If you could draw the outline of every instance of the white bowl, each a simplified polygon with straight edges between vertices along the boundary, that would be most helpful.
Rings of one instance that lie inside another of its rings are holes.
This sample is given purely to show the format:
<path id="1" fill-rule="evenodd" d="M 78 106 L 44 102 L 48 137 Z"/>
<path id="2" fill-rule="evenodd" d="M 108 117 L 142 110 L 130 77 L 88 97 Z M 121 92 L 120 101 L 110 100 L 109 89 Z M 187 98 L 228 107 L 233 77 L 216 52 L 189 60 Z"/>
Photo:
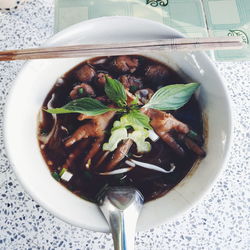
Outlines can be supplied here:
<path id="1" fill-rule="evenodd" d="M 56 216 L 72 224 L 88 229 L 105 232 L 109 231 L 109 227 L 97 206 L 74 195 L 51 177 L 49 170 L 42 157 L 39 148 L 36 135 L 37 129 L 37 115 L 44 99 L 58 77 L 86 58 L 68 59 L 35 60 L 26 63 L 17 78 L 11 90 L 6 107 L 4 128 L 5 132 L 5 142 L 9 158 L 12 162 L 15 173 L 27 192 L 42 206 Z M 204 53 L 189 53 L 147 54 L 151 57 L 172 65 L 175 69 L 179 67 L 187 75 L 201 84 L 199 96 L 203 111 L 207 118 L 209 131 L 207 141 L 207 155 L 198 166 L 194 167 L 191 172 L 173 189 L 163 197 L 145 204 L 138 222 L 137 230 L 143 230 L 166 222 L 194 205 L 209 189 L 221 170 L 225 161 L 231 138 L 231 113 L 229 99 L 224 84 L 215 67 Z M 49 46 L 82 43 L 97 43 L 136 40 L 148 40 L 182 36 L 180 33 L 164 25 L 148 20 L 129 17 L 104 17 L 83 22 L 75 25 L 53 36 L 45 45 Z"/>

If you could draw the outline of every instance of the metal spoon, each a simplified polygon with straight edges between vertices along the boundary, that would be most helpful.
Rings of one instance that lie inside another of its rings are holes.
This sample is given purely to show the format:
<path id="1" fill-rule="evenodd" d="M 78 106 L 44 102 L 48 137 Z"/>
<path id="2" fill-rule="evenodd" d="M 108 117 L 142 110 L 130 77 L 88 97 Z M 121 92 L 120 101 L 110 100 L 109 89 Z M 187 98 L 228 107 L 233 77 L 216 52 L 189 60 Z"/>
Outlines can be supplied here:
<path id="1" fill-rule="evenodd" d="M 109 224 L 112 234 L 114 245 L 115 250 L 134 250 L 134 236 L 135 234 L 137 221 L 142 207 L 144 198 L 140 192 L 136 189 L 132 187 L 122 186 L 118 186 L 116 187 L 112 187 L 107 190 L 103 197 L 99 202 L 99 207 L 106 219 Z"/>

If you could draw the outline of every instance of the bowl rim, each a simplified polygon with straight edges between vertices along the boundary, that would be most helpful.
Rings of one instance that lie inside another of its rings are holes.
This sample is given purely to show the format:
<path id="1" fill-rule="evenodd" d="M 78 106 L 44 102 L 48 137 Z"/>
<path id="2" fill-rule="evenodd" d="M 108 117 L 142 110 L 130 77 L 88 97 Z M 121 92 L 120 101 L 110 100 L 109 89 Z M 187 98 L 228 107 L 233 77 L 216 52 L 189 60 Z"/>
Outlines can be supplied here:
<path id="1" fill-rule="evenodd" d="M 94 226 L 86 225 L 86 227 L 81 224 L 83 223 L 78 224 L 74 223 L 68 218 L 62 216 L 52 209 L 49 204 L 38 196 L 37 197 L 36 192 L 29 188 L 29 186 L 26 182 L 22 180 L 21 176 L 18 174 L 17 167 L 12 161 L 13 157 L 13 153 L 11 153 L 11 146 L 8 142 L 8 138 L 6 136 L 6 132 L 7 128 L 6 123 L 6 119 L 9 107 L 9 101 L 12 97 L 14 87 L 19 80 L 19 77 L 22 71 L 28 68 L 32 61 L 27 61 L 29 62 L 25 62 L 12 84 L 7 97 L 4 109 L 3 130 L 3 138 L 5 150 L 10 163 L 13 170 L 18 181 L 24 189 L 25 192 L 48 212 L 63 221 L 76 226 L 90 230 L 102 232 L 108 232 Z M 181 209 L 175 214 L 167 221 L 168 222 L 171 221 L 182 214 L 188 211 L 198 203 L 201 201 L 201 198 L 208 194 L 222 172 L 229 158 L 230 149 L 232 144 L 232 107 L 228 92 L 226 87 L 225 80 L 219 73 L 212 60 L 203 52 L 195 52 L 202 55 L 209 64 L 212 69 L 216 74 L 216 77 L 222 82 L 221 86 L 224 92 L 225 100 L 228 106 L 228 123 L 228 131 L 227 143 L 225 147 L 225 151 L 224 156 L 222 161 L 222 165 L 217 171 L 212 181 L 208 184 L 204 190 L 200 191 L 195 200 L 188 203 L 185 207 Z M 163 27 L 168 30 L 173 32 L 174 36 L 185 37 L 182 33 L 166 25 L 150 20 L 142 18 L 126 16 L 105 16 L 84 21 L 73 25 L 53 35 L 43 43 L 40 47 L 45 46 L 52 46 L 58 42 L 64 34 L 72 32 L 76 29 L 80 28 L 83 24 L 86 25 L 97 22 L 108 20 L 116 19 L 124 21 L 129 20 L 138 20 L 158 25 Z M 158 226 L 166 222 L 166 220 L 161 222 L 157 222 L 137 231 L 143 231 L 148 229 L 154 227 Z M 153 201 L 149 201 L 149 203 Z"/>

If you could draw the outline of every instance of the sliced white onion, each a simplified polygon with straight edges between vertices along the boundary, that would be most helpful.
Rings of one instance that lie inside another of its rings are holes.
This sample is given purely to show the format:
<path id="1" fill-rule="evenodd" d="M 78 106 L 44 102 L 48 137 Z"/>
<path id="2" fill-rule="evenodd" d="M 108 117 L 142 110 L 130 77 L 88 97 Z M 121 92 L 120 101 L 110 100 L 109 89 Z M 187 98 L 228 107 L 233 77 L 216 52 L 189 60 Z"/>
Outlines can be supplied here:
<path id="1" fill-rule="evenodd" d="M 63 84 L 64 83 L 64 79 L 60 77 L 61 78 L 58 78 L 56 82 L 56 86 L 59 86 Z"/>
<path id="2" fill-rule="evenodd" d="M 168 172 L 170 173 L 174 171 L 176 167 L 174 163 L 170 163 L 171 168 Z"/>
<path id="3" fill-rule="evenodd" d="M 61 179 L 68 182 L 72 177 L 74 175 L 68 171 L 64 171 L 64 172 L 61 177 Z"/>
<path id="4" fill-rule="evenodd" d="M 125 173 L 130 171 L 134 168 L 132 167 L 128 168 L 124 168 L 111 171 L 107 172 L 99 173 L 99 175 L 105 175 L 103 176 L 108 175 L 113 175 Z"/>
<path id="5" fill-rule="evenodd" d="M 133 153 L 133 157 L 140 158 L 144 155 L 142 154 L 138 155 L 134 154 Z"/>
<path id="6" fill-rule="evenodd" d="M 60 127 L 62 131 L 67 132 L 65 133 L 69 134 L 69 132 L 67 128 L 65 126 L 61 125 Z"/>
<path id="7" fill-rule="evenodd" d="M 154 142 L 156 142 L 159 138 L 158 134 L 155 133 L 154 130 L 150 130 L 148 131 L 149 133 L 149 138 Z"/>
<path id="8" fill-rule="evenodd" d="M 51 98 L 47 104 L 48 109 L 52 109 L 53 107 L 52 108 L 52 103 L 54 100 L 55 96 L 54 92 L 51 97 Z"/>
<path id="9" fill-rule="evenodd" d="M 174 170 L 171 169 L 170 171 L 168 171 L 153 164 L 146 163 L 138 161 L 132 159 L 128 160 L 130 161 L 138 166 L 149 169 L 164 173 L 170 173 Z"/>
<path id="10" fill-rule="evenodd" d="M 135 167 L 136 165 L 136 164 L 128 160 L 126 160 L 125 163 L 131 167 Z"/>

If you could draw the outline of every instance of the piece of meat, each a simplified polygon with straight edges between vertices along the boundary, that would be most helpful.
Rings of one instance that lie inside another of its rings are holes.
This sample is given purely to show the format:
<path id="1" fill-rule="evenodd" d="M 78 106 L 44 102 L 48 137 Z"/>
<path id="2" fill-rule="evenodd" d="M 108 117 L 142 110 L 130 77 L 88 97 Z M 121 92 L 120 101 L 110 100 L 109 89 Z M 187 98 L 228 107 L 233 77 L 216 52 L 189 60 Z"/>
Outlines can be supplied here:
<path id="1" fill-rule="evenodd" d="M 95 83 L 96 81 L 96 85 L 102 89 L 103 89 L 106 83 L 106 80 L 105 75 L 108 77 L 113 78 L 106 72 L 98 72 L 96 76 Z"/>
<path id="2" fill-rule="evenodd" d="M 95 168 L 98 168 L 105 160 L 110 153 L 110 151 L 104 151 L 101 156 L 98 160 L 95 165 Z"/>
<path id="3" fill-rule="evenodd" d="M 103 136 L 97 137 L 91 146 L 91 148 L 88 153 L 85 157 L 83 161 L 83 164 L 86 165 L 86 163 L 90 160 L 94 158 L 94 157 L 101 148 L 101 146 L 104 140 L 104 134 Z"/>
<path id="4" fill-rule="evenodd" d="M 185 135 L 183 139 L 187 147 L 191 150 L 198 155 L 202 157 L 205 157 L 206 156 L 206 152 L 192 140 L 186 136 Z"/>
<path id="5" fill-rule="evenodd" d="M 148 103 L 151 98 L 154 94 L 154 91 L 152 89 L 148 88 L 144 89 L 137 90 L 135 93 L 135 97 L 136 95 L 143 104 L 144 104 Z"/>
<path id="6" fill-rule="evenodd" d="M 75 142 L 80 140 L 84 138 L 95 137 L 100 137 L 104 136 L 105 130 L 114 116 L 115 115 L 115 111 L 110 111 L 103 114 L 95 116 L 90 116 L 84 115 L 82 114 L 78 116 L 78 120 L 82 121 L 86 119 L 90 119 L 91 120 L 87 123 L 79 127 L 73 134 L 65 143 L 65 147 L 69 147 L 75 143 Z"/>
<path id="7" fill-rule="evenodd" d="M 104 88 L 104 87 L 106 83 L 105 73 L 101 72 L 99 74 L 98 72 L 96 79 L 97 85 L 103 88 Z"/>
<path id="8" fill-rule="evenodd" d="M 95 75 L 95 71 L 90 65 L 86 64 L 81 67 L 81 68 L 76 71 L 75 75 L 78 81 L 82 82 L 86 82 L 87 83 L 91 81 Z"/>
<path id="9" fill-rule="evenodd" d="M 111 104 L 112 101 L 106 96 L 100 96 L 95 99 L 103 103 L 104 104 L 109 105 L 107 104 Z"/>
<path id="10" fill-rule="evenodd" d="M 137 91 L 135 90 L 141 89 L 143 85 L 142 83 L 142 79 L 138 77 L 137 77 L 127 74 L 128 75 L 124 75 L 120 76 L 118 80 L 123 84 L 125 88 L 127 88 L 131 91 L 133 88 L 134 90 L 133 92 Z"/>
<path id="11" fill-rule="evenodd" d="M 131 147 L 133 143 L 134 142 L 130 139 L 127 139 L 119 145 L 112 156 L 110 161 L 105 167 L 105 171 L 110 171 L 114 169 L 124 158 L 127 154 Z"/>
<path id="12" fill-rule="evenodd" d="M 89 139 L 84 140 L 80 141 L 76 148 L 68 155 L 68 157 L 65 162 L 63 166 L 61 167 L 67 169 L 68 169 L 76 159 L 76 158 L 82 154 L 84 149 L 88 146 L 89 142 Z"/>
<path id="13" fill-rule="evenodd" d="M 190 131 L 187 125 L 183 123 L 175 118 L 170 114 L 159 110 L 153 109 L 141 109 L 141 111 L 149 117 L 151 121 L 150 120 L 150 125 L 152 126 L 154 130 L 161 138 L 164 141 L 176 152 L 181 155 L 185 153 L 183 149 L 175 140 L 171 135 L 171 131 L 177 131 L 175 132 L 182 134 L 180 135 L 185 135 Z M 188 138 L 184 137 L 184 141 L 186 145 L 198 155 L 202 157 L 204 156 L 204 150 L 195 143 Z"/>
<path id="14" fill-rule="evenodd" d="M 154 130 L 161 138 L 164 141 L 175 151 L 181 155 L 183 155 L 184 151 L 182 147 L 178 144 L 170 134 L 169 131 L 174 130 L 180 133 L 186 134 L 189 130 L 188 126 L 174 118 L 171 114 L 161 111 L 154 109 L 142 109 L 142 113 L 143 112 L 149 117 L 151 121 L 150 124 L 153 128 Z"/>
<path id="15" fill-rule="evenodd" d="M 145 75 L 148 78 L 152 85 L 156 84 L 158 85 L 166 82 L 168 78 L 170 73 L 168 69 L 162 65 L 150 65 L 146 68 Z"/>
<path id="16" fill-rule="evenodd" d="M 127 72 L 128 72 L 132 73 L 136 71 L 139 65 L 139 61 L 137 57 L 133 56 L 119 56 L 114 59 L 113 63 L 115 67 L 118 71 L 126 73 Z"/>
<path id="17" fill-rule="evenodd" d="M 136 100 L 136 96 L 131 93 L 128 89 L 125 89 L 126 94 L 127 98 L 126 102 L 127 100 L 127 105 L 130 106 L 131 106 L 133 101 Z M 137 104 L 141 105 L 142 103 L 140 101 L 139 99 Z"/>
<path id="18" fill-rule="evenodd" d="M 166 133 L 173 129 L 177 131 L 178 132 L 183 133 L 185 134 L 189 132 L 189 129 L 187 125 L 174 118 L 172 115 L 163 111 L 158 110 L 154 109 L 142 109 L 142 110 L 151 120 L 150 124 L 151 124 L 158 134 L 159 133 Z"/>
<path id="19" fill-rule="evenodd" d="M 84 83 L 82 83 L 76 86 L 71 90 L 70 95 L 71 99 L 76 99 L 88 96 L 89 97 L 95 97 L 95 93 L 93 88 L 88 84 Z"/>

